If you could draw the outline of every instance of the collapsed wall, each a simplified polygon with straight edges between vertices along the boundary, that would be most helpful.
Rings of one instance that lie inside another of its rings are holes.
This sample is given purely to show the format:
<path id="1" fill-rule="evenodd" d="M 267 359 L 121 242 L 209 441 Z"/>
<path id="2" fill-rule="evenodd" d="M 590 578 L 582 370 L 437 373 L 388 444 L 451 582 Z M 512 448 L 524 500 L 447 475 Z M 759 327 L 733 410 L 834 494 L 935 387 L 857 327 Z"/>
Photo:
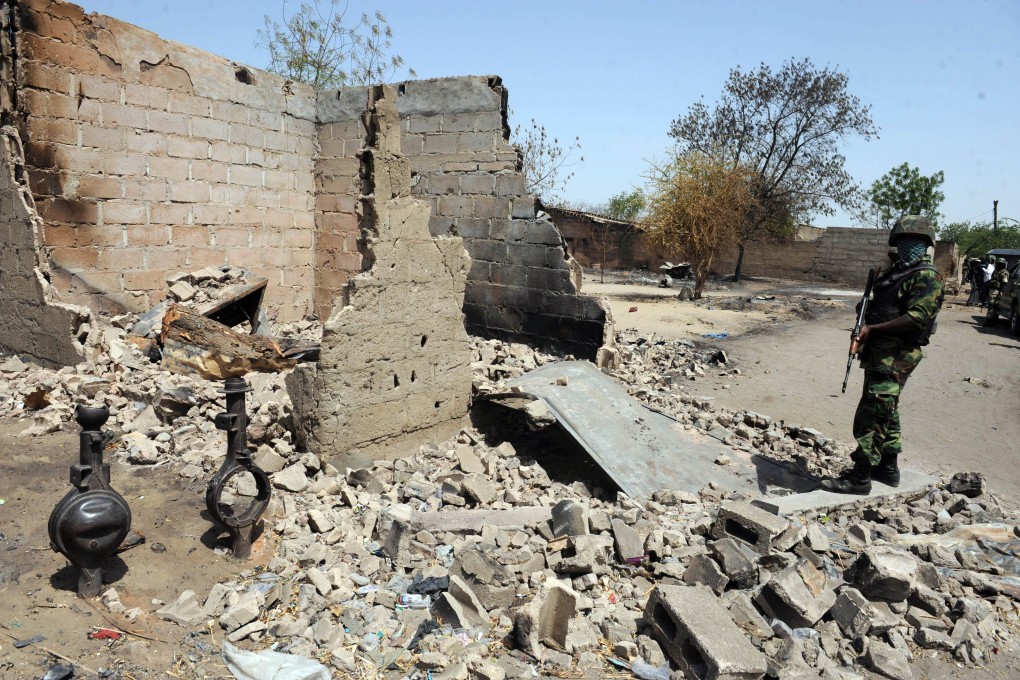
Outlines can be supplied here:
<path id="1" fill-rule="evenodd" d="M 89 311 L 84 308 L 58 303 L 53 300 L 46 267 L 40 263 L 38 235 L 42 222 L 35 210 L 31 195 L 27 188 L 22 148 L 17 132 L 13 127 L 5 126 L 0 131 L 0 293 L 0 350 L 16 353 L 46 366 L 76 365 L 84 356 L 83 344 L 88 334 Z"/>
<path id="2" fill-rule="evenodd" d="M 143 311 L 164 297 L 167 274 L 227 263 L 270 277 L 266 300 L 283 321 L 300 319 L 310 310 L 314 260 L 312 159 L 316 148 L 313 89 L 171 41 L 112 18 L 85 12 L 75 5 L 47 0 L 18 0 L 9 4 L 16 9 L 17 56 L 13 63 L 29 179 L 43 222 L 42 245 L 59 296 L 103 312 Z"/>
<path id="3" fill-rule="evenodd" d="M 452 234 L 462 237 L 472 260 L 463 302 L 467 328 L 472 334 L 523 341 L 593 359 L 612 334 L 611 314 L 600 299 L 579 294 L 580 269 L 567 252 L 563 238 L 552 221 L 536 216 L 536 198 L 527 191 L 518 151 L 508 144 L 507 93 L 499 77 L 489 76 L 409 81 L 397 85 L 397 107 L 401 121 L 401 148 L 411 165 L 412 193 L 431 203 L 430 231 L 435 235 Z M 319 254 L 326 266 L 317 268 L 317 279 L 342 278 L 356 264 L 350 256 L 357 228 L 351 203 L 343 204 L 323 195 L 322 189 L 342 190 L 355 178 L 350 165 L 326 164 L 325 158 L 351 158 L 357 149 L 350 121 L 356 121 L 363 108 L 366 88 L 345 88 L 339 91 L 321 91 L 318 96 L 321 157 L 316 169 L 320 210 L 335 205 L 336 212 L 320 222 L 332 231 L 319 237 L 327 236 L 334 251 L 326 257 L 321 244 Z M 316 294 L 317 311 L 322 312 L 329 296 Z"/>
<path id="4" fill-rule="evenodd" d="M 144 311 L 166 296 L 166 276 L 207 266 L 234 265 L 269 278 L 265 302 L 278 321 L 297 320 L 312 312 L 325 319 L 349 279 L 367 267 L 359 248 L 357 151 L 364 141 L 359 119 L 366 97 L 365 87 L 324 92 L 170 41 L 142 29 L 56 0 L 7 0 L 13 17 L 1 27 L 18 42 L 0 65 L 11 88 L 3 92 L 3 109 L 21 132 L 30 187 L 42 219 L 39 245 L 57 297 L 108 314 Z M 403 82 L 397 89 L 402 148 L 412 167 L 412 192 L 432 204 L 431 232 L 461 236 L 472 259 L 465 291 L 458 293 L 469 333 L 531 343 L 592 359 L 613 333 L 607 307 L 595 298 L 579 295 L 579 271 L 552 222 L 537 218 L 535 197 L 527 194 L 518 152 L 508 144 L 506 92 L 497 76 Z"/>
<path id="5" fill-rule="evenodd" d="M 364 117 L 367 133 L 366 146 L 360 153 L 362 195 L 358 201 L 362 235 L 359 243 L 367 270 L 350 279 L 324 327 L 319 364 L 311 382 L 311 399 L 297 400 L 309 409 L 298 417 L 309 434 L 307 444 L 323 458 L 343 462 L 339 467 L 370 464 L 373 459 L 404 454 L 411 432 L 417 443 L 434 434 L 438 440 L 455 432 L 467 412 L 471 389 L 470 348 L 460 303 L 470 261 L 460 237 L 445 235 L 433 236 L 429 231 L 430 205 L 411 197 L 411 176 L 407 160 L 400 151 L 401 137 L 394 90 L 379 86 L 368 91 L 368 108 Z"/>

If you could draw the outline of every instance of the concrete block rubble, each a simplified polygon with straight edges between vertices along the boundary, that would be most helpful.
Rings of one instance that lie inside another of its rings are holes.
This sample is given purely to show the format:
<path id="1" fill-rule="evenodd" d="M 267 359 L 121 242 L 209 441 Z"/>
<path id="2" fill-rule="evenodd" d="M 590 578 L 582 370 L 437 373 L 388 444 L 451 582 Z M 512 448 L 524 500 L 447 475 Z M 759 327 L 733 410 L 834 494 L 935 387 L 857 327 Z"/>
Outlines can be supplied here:
<path id="1" fill-rule="evenodd" d="M 163 618 L 193 630 L 212 624 L 217 638 L 255 650 L 266 649 L 321 660 L 339 677 L 434 678 L 520 678 L 550 675 L 726 678 L 865 677 L 868 670 L 889 678 L 911 678 L 910 660 L 933 654 L 950 663 L 980 665 L 1014 647 L 1020 614 L 1017 509 L 985 491 L 980 476 L 960 474 L 914 496 L 850 504 L 828 514 L 781 518 L 709 484 L 698 494 L 663 490 L 644 503 L 585 480 L 555 482 L 541 465 L 542 451 L 519 450 L 469 427 L 441 444 L 426 444 L 405 457 L 342 471 L 294 445 L 291 408 L 281 375 L 253 374 L 249 440 L 275 488 L 262 537 L 252 552 L 266 558 L 206 593 L 183 589 L 177 600 L 132 615 Z M 32 419 L 26 437 L 66 427 L 75 401 L 106 405 L 115 413 L 108 426 L 120 435 L 107 450 L 131 464 L 169 464 L 183 477 L 205 481 L 221 463 L 225 448 L 212 420 L 222 406 L 219 384 L 163 372 L 123 339 L 124 328 L 104 327 L 102 350 L 74 369 L 44 370 L 11 357 L 0 362 L 0 417 Z M 618 341 L 624 365 L 615 373 L 635 395 L 691 427 L 718 434 L 735 449 L 768 451 L 815 473 L 836 464 L 846 447 L 810 429 L 784 425 L 759 414 L 726 412 L 685 389 L 697 385 L 698 370 L 733 370 L 717 350 L 623 332 Z M 517 344 L 472 339 L 475 392 L 499 389 L 494 383 L 557 359 Z M 120 603 L 114 589 L 102 599 L 112 613 Z"/>

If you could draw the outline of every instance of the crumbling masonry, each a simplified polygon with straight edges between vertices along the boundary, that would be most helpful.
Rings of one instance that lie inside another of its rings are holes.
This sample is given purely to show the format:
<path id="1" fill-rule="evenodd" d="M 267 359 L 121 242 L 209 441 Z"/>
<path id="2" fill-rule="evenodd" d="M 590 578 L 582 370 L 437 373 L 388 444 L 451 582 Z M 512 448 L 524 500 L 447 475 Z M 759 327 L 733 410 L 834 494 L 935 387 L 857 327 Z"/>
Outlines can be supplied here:
<path id="1" fill-rule="evenodd" d="M 371 193 L 358 154 L 367 142 L 362 119 L 368 88 L 320 91 L 161 38 L 143 29 L 54 0 L 7 0 L 0 15 L 3 50 L 0 114 L 5 124 L 4 191 L 0 220 L 11 234 L 0 246 L 4 266 L 0 287 L 5 322 L 0 328 L 0 350 L 20 352 L 53 364 L 76 364 L 83 350 L 75 335 L 88 330 L 87 311 L 108 314 L 145 311 L 165 297 L 167 275 L 209 266 L 232 265 L 269 278 L 265 303 L 278 322 L 293 321 L 311 314 L 331 319 L 329 333 L 348 334 L 347 343 L 379 351 L 378 360 L 393 359 L 377 336 L 384 323 L 401 323 L 430 337 L 430 350 L 443 348 L 442 333 L 428 332 L 435 305 L 375 306 L 380 323 L 341 328 L 351 318 L 340 312 L 349 282 L 375 265 L 373 284 L 384 287 L 391 280 L 380 276 L 377 257 L 391 245 L 367 231 L 358 196 Z M 405 82 L 394 87 L 403 166 L 409 169 L 409 191 L 431 208 L 427 223 L 433 237 L 459 237 L 470 257 L 464 285 L 448 272 L 433 280 L 414 278 L 416 300 L 451 298 L 462 313 L 465 330 L 478 335 L 525 342 L 593 359 L 612 334 L 607 305 L 578 293 L 579 272 L 553 223 L 536 215 L 536 198 L 527 193 L 517 151 L 508 144 L 507 93 L 498 76 Z M 466 394 L 435 393 L 419 369 L 401 364 L 388 375 L 423 397 L 395 428 L 467 411 Z M 391 264 L 406 276 L 408 263 L 431 257 L 434 241 L 402 243 Z M 335 393 L 348 387 L 322 379 L 319 386 Z M 380 241 L 366 247 L 366 234 Z"/>
<path id="2" fill-rule="evenodd" d="M 309 447 L 324 456 L 336 451 L 346 452 L 345 465 L 370 464 L 372 460 L 407 449 L 402 434 L 433 429 L 440 440 L 459 429 L 471 392 L 470 347 L 459 302 L 471 262 L 458 236 L 433 237 L 429 231 L 429 205 L 410 197 L 411 177 L 407 160 L 400 151 L 400 126 L 393 89 L 380 87 L 371 89 L 365 119 L 369 146 L 360 152 L 363 195 L 359 204 L 363 229 L 363 260 L 372 267 L 351 279 L 325 325 L 319 364 L 314 376 L 304 380 L 314 386 L 297 417 Z M 291 383 L 307 372 L 303 366 Z"/>

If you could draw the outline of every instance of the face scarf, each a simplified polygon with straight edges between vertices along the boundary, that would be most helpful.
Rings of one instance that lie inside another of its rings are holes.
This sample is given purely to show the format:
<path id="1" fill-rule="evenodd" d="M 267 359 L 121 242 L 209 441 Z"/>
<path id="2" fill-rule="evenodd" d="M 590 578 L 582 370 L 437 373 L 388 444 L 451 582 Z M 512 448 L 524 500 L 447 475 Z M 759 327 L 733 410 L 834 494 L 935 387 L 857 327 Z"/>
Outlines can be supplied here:
<path id="1" fill-rule="evenodd" d="M 913 236 L 903 236 L 896 241 L 896 245 L 900 260 L 901 267 L 909 267 L 917 263 L 923 258 L 927 251 L 928 244 L 924 239 Z"/>

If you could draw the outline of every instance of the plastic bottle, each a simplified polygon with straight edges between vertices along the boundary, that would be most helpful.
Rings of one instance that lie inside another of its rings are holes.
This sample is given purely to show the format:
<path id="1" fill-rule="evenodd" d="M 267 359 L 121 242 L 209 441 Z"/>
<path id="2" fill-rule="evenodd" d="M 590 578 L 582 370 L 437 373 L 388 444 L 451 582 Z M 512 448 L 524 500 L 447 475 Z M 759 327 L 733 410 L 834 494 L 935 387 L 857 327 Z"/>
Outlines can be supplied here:
<path id="1" fill-rule="evenodd" d="M 431 601 L 429 596 L 420 594 L 403 594 L 398 597 L 397 602 L 398 605 L 412 609 L 427 609 L 430 605 Z"/>

